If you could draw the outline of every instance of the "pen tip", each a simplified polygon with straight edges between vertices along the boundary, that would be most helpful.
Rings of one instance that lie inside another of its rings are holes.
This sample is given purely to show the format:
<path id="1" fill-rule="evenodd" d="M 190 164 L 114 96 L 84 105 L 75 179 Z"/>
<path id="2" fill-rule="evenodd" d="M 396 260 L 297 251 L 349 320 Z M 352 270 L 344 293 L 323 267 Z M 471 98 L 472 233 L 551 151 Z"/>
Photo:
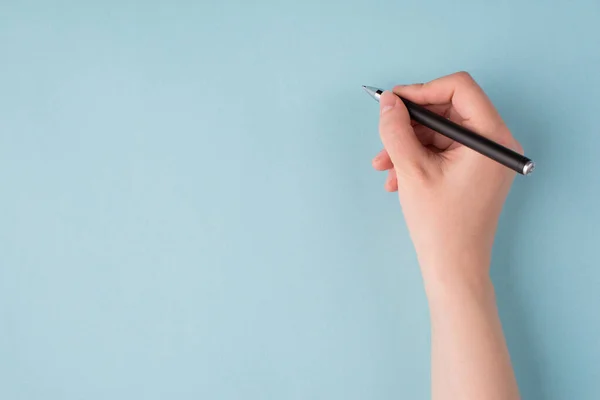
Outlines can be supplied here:
<path id="1" fill-rule="evenodd" d="M 377 101 L 379 101 L 379 99 L 383 91 L 383 90 L 374 87 L 363 85 L 363 88 L 367 94 Z"/>

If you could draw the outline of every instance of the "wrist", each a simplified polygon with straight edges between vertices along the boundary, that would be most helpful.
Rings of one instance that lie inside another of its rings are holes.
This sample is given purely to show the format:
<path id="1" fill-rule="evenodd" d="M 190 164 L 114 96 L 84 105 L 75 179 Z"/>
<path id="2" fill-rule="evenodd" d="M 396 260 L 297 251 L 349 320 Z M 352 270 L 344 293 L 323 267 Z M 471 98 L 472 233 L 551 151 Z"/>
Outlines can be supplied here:
<path id="1" fill-rule="evenodd" d="M 474 253 L 464 253 L 459 257 L 448 258 L 444 261 L 431 260 L 433 259 L 420 261 L 421 269 L 427 296 L 431 301 L 440 298 L 444 299 L 450 296 L 465 294 L 488 297 L 491 293 L 493 296 L 493 286 L 489 274 L 490 257 L 487 253 L 478 252 Z"/>
<path id="2" fill-rule="evenodd" d="M 440 321 L 440 318 L 444 319 L 449 317 L 461 319 L 477 310 L 487 315 L 493 315 L 496 310 L 496 303 L 493 285 L 489 276 L 477 276 L 475 277 L 461 277 L 457 279 L 441 281 L 430 281 L 425 283 L 425 288 L 430 314 L 432 321 Z"/>

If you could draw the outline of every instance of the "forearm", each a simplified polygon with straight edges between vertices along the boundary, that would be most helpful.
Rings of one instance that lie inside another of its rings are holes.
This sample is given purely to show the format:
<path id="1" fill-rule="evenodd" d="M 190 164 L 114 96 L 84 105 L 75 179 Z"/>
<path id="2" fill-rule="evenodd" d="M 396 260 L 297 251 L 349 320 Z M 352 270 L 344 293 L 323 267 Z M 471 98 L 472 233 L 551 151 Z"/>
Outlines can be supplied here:
<path id="1" fill-rule="evenodd" d="M 487 399 L 510 400 L 519 398 L 518 391 L 496 306 L 493 286 L 487 274 L 453 274 L 436 275 L 424 273 L 427 294 L 430 310 L 432 334 L 432 396 L 433 400 L 456 399 Z M 446 265 L 436 271 L 473 271 L 477 269 L 462 265 L 456 269 Z"/>

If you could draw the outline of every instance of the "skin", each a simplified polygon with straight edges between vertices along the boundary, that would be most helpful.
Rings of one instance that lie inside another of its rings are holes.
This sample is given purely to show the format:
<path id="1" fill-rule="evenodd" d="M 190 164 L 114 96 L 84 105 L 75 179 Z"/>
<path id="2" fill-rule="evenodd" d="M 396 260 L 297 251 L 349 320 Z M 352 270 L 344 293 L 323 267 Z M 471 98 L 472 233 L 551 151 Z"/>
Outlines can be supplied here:
<path id="1" fill-rule="evenodd" d="M 515 175 L 513 171 L 447 138 L 411 121 L 403 102 L 390 92 L 383 92 L 380 101 L 380 134 L 384 149 L 373 161 L 374 168 L 389 173 L 384 188 L 390 192 L 398 192 L 401 206 L 418 257 L 430 309 L 432 336 L 432 398 L 436 400 L 453 399 L 519 399 L 519 394 L 497 310 L 493 286 L 489 274 L 492 247 L 500 213 Z M 427 83 L 395 87 L 394 92 L 520 153 L 523 149 L 514 138 L 489 99 L 468 73 L 460 72 Z"/>

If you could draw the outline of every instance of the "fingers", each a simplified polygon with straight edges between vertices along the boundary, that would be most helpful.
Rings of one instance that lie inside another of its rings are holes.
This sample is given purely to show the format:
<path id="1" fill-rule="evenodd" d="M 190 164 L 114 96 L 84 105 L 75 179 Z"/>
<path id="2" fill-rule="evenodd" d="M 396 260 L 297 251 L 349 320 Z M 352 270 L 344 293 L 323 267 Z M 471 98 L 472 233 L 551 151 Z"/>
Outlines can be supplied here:
<path id="1" fill-rule="evenodd" d="M 373 160 L 373 166 L 376 170 L 381 171 L 388 171 L 388 172 L 384 186 L 385 190 L 389 192 L 394 192 L 398 190 L 398 186 L 396 173 L 394 169 L 394 166 L 386 150 L 382 150 Z"/>
<path id="2" fill-rule="evenodd" d="M 454 117 L 459 119 L 458 123 L 478 131 L 481 135 L 492 136 L 505 135 L 508 130 L 500 130 L 499 128 L 504 126 L 502 119 L 489 99 L 472 77 L 467 72 L 461 72 L 443 77 L 424 84 L 420 84 L 395 87 L 394 92 L 414 102 L 424 105 L 451 105 L 450 113 L 455 112 Z"/>
<path id="3" fill-rule="evenodd" d="M 393 168 L 388 171 L 388 175 L 384 186 L 386 191 L 390 192 L 394 192 L 398 190 L 398 186 L 397 177 L 395 170 Z"/>
<path id="4" fill-rule="evenodd" d="M 375 169 L 379 171 L 383 171 L 388 170 L 393 168 L 393 164 L 386 150 L 384 149 L 373 159 L 372 164 Z"/>
<path id="5" fill-rule="evenodd" d="M 398 177 L 425 173 L 427 158 L 426 150 L 418 140 L 410 123 L 408 112 L 402 102 L 397 96 L 390 92 L 386 91 L 380 96 L 380 124 L 379 129 L 382 142 L 396 170 Z"/>

